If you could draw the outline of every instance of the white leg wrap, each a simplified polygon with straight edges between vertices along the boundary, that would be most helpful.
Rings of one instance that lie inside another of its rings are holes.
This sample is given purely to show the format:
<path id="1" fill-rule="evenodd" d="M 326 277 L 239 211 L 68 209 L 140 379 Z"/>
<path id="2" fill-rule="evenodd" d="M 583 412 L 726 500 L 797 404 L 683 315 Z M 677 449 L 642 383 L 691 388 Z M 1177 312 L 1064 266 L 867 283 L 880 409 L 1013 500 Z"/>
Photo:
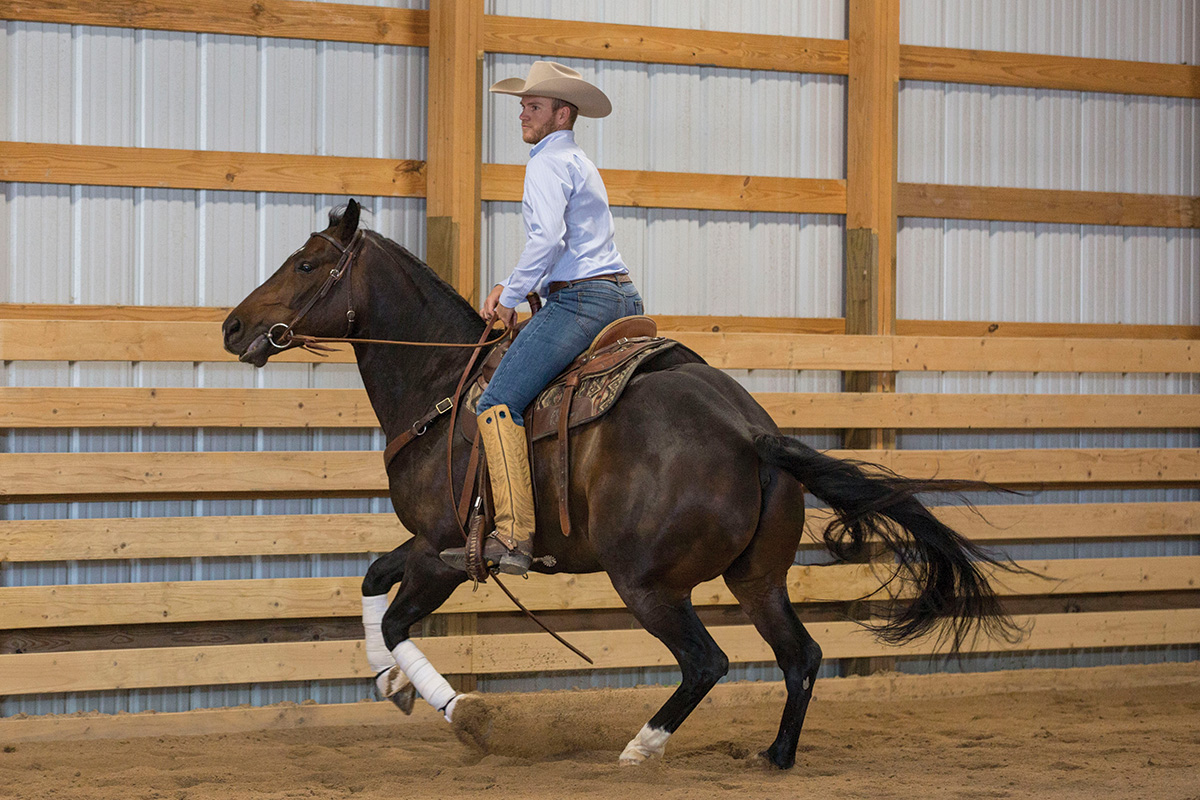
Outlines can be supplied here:
<path id="1" fill-rule="evenodd" d="M 386 595 L 362 596 L 362 615 L 367 659 L 372 670 L 376 675 L 391 669 L 396 663 L 385 644 L 381 628 L 383 617 L 389 605 L 389 601 Z"/>
<path id="2" fill-rule="evenodd" d="M 620 765 L 634 765 L 642 763 L 649 758 L 663 755 L 665 745 L 671 734 L 661 729 L 652 728 L 647 724 L 641 729 L 636 737 L 630 741 L 621 755 L 619 761 Z"/>
<path id="3" fill-rule="evenodd" d="M 443 713 L 447 721 L 451 720 L 454 702 L 457 698 L 457 693 L 432 665 L 411 640 L 405 640 L 393 649 L 392 654 L 400 668 L 404 672 L 420 694 L 433 708 Z"/>

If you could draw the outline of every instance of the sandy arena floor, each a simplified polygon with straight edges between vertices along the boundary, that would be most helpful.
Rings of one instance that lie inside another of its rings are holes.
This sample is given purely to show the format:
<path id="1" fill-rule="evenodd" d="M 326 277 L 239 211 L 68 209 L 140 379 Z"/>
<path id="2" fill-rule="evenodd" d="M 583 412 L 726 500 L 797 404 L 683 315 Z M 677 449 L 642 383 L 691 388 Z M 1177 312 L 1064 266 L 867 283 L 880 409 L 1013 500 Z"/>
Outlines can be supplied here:
<path id="1" fill-rule="evenodd" d="M 661 689 L 565 692 L 490 696 L 494 713 L 486 754 L 467 747 L 424 705 L 401 724 L 114 740 L 0 743 L 0 797 L 24 799 L 137 800 L 148 797 L 175 800 L 310 798 L 596 798 L 616 800 L 684 798 L 1085 798 L 1089 800 L 1200 798 L 1200 663 L 1062 671 L 1030 671 L 971 676 L 901 676 L 896 674 L 818 681 L 795 768 L 788 773 L 768 769 L 755 756 L 774 736 L 782 702 L 781 684 L 720 685 L 668 744 L 665 758 L 636 768 L 617 767 L 618 754 L 669 691 Z"/>

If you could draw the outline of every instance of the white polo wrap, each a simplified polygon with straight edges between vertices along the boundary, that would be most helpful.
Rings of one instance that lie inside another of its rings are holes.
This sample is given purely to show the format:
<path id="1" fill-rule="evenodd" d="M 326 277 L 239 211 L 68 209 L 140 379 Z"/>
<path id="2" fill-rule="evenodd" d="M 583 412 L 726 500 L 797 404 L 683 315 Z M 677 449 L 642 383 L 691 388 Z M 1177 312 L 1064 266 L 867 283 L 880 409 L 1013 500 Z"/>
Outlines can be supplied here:
<path id="1" fill-rule="evenodd" d="M 411 640 L 404 640 L 391 651 L 394 659 L 421 695 L 433 708 L 443 713 L 447 721 L 451 720 L 454 704 L 458 696 L 456 692 L 432 665 Z"/>
<path id="2" fill-rule="evenodd" d="M 392 668 L 396 663 L 385 644 L 381 628 L 383 617 L 389 605 L 388 596 L 384 594 L 375 596 L 362 596 L 362 615 L 367 659 L 373 672 L 377 675 Z"/>
<path id="3" fill-rule="evenodd" d="M 626 765 L 639 764 L 652 757 L 663 755 L 665 745 L 671 734 L 667 731 L 651 727 L 647 724 L 641 729 L 636 737 L 630 741 L 620 756 L 619 763 Z"/>

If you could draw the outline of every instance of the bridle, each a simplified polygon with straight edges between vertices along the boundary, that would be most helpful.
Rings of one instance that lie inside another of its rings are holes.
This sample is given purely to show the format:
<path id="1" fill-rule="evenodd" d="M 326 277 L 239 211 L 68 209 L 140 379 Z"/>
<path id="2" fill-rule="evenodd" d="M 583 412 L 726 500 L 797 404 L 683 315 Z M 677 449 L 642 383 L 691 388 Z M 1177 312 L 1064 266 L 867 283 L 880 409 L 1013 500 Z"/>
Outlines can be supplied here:
<path id="1" fill-rule="evenodd" d="M 317 237 L 323 239 L 339 251 L 341 255 L 337 263 L 318 290 L 305 303 L 289 322 L 273 324 L 268 330 L 266 336 L 268 342 L 277 349 L 285 349 L 296 341 L 300 341 L 303 348 L 313 350 L 309 342 L 304 340 L 312 337 L 297 337 L 294 331 L 295 326 L 321 300 L 326 297 L 336 284 L 349 274 L 366 240 L 361 229 L 354 234 L 349 245 L 344 246 L 331 236 L 323 232 L 312 232 L 309 238 Z M 347 307 L 346 318 L 347 322 L 346 337 L 352 332 L 355 316 L 351 284 L 347 283 Z M 277 341 L 276 329 L 282 329 Z"/>

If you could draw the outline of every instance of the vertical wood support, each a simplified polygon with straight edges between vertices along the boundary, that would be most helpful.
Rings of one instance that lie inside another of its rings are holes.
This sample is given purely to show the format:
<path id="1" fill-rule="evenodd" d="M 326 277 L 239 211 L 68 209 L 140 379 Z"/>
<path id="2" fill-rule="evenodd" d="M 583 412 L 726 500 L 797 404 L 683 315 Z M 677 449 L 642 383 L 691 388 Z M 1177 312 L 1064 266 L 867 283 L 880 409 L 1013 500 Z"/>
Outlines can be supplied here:
<path id="1" fill-rule="evenodd" d="M 899 0 L 848 0 L 849 70 L 847 109 L 847 206 L 845 256 L 845 311 L 847 335 L 892 335 L 895 331 L 896 303 L 896 221 L 899 57 Z M 895 391 L 895 373 L 845 372 L 842 387 L 847 392 Z M 895 430 L 845 430 L 844 446 L 856 449 L 882 449 L 895 447 Z M 895 658 L 844 659 L 839 667 L 842 674 L 865 674 L 895 667 Z M 846 609 L 853 619 L 870 615 L 870 603 L 857 603 Z M 865 553 L 866 559 L 881 553 Z"/>
<path id="2" fill-rule="evenodd" d="M 427 263 L 473 305 L 479 304 L 479 274 L 480 254 L 482 87 L 483 63 L 482 39 L 484 0 L 436 0 L 429 4 L 428 148 L 426 165 Z M 477 632 L 477 614 L 440 614 L 431 616 L 422 627 L 425 636 L 471 635 Z M 460 692 L 475 691 L 477 681 L 474 675 L 447 675 L 447 680 Z"/>
<path id="3" fill-rule="evenodd" d="M 478 304 L 480 250 L 482 87 L 482 35 L 484 12 L 483 0 L 438 0 L 429 4 L 428 150 L 426 164 L 427 198 L 427 263 L 473 304 Z"/>

